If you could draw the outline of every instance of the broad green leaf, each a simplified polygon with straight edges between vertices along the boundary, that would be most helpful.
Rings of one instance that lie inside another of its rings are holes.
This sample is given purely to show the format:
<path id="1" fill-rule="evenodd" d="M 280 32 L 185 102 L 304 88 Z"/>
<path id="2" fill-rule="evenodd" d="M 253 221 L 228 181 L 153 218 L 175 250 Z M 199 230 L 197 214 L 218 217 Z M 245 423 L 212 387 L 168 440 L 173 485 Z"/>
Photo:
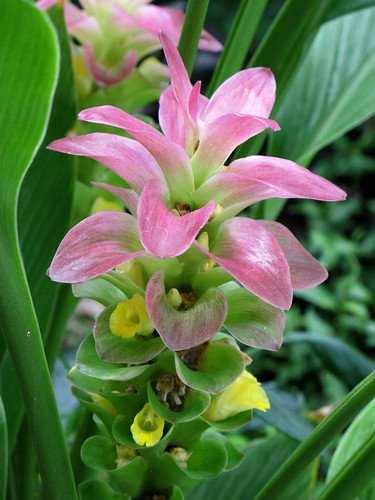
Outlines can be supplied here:
<path id="1" fill-rule="evenodd" d="M 291 344 L 302 343 L 306 345 L 310 345 L 316 352 L 325 366 L 347 384 L 351 388 L 368 375 L 375 369 L 375 363 L 355 348 L 345 343 L 338 338 L 328 337 L 319 335 L 312 333 L 295 333 L 287 336 L 285 340 L 285 344 Z"/>
<path id="2" fill-rule="evenodd" d="M 106 307 L 119 302 L 126 299 L 126 295 L 118 288 L 112 284 L 102 278 L 97 278 L 85 282 L 76 284 L 72 287 L 74 296 L 81 298 L 89 298 L 94 300 L 100 303 Z"/>
<path id="3" fill-rule="evenodd" d="M 317 35 L 283 100 L 279 111 L 275 116 L 283 131 L 273 135 L 270 150 L 271 154 L 289 158 L 305 164 L 322 148 L 372 115 L 375 110 L 375 38 L 373 34 L 375 19 L 375 7 L 350 14 L 329 22 L 324 25 Z"/>
<path id="4" fill-rule="evenodd" d="M 312 425 L 303 416 L 301 410 L 301 406 L 293 395 L 277 389 L 272 383 L 263 385 L 269 398 L 271 407 L 267 412 L 257 412 L 256 417 L 261 420 L 294 439 L 301 441 L 313 430 Z"/>
<path id="5" fill-rule="evenodd" d="M 327 20 L 347 14 L 354 11 L 363 9 L 375 6 L 375 0 L 333 0 L 333 1 L 327 14 Z"/>
<path id="6" fill-rule="evenodd" d="M 8 450 L 7 427 L 5 411 L 3 406 L 1 396 L 0 398 L 0 498 L 5 498 L 6 496 L 7 481 L 8 467 Z"/>
<path id="7" fill-rule="evenodd" d="M 2 266 L 0 277 L 0 315 L 2 319 L 2 330 L 19 377 L 37 454 L 46 495 L 56 499 L 70 498 L 74 500 L 76 495 L 73 479 L 45 356 L 43 351 L 42 338 L 22 260 L 17 227 L 17 213 L 19 193 L 22 181 L 45 134 L 57 81 L 59 66 L 58 44 L 54 31 L 46 16 L 31 4 L 18 0 L 3 0 L 0 21 L 1 42 L 0 49 L 0 99 L 0 125 L 2 132 L 0 142 L 1 173 L 0 196 L 0 251 Z"/>
<path id="8" fill-rule="evenodd" d="M 99 480 L 89 480 L 80 484 L 79 489 L 80 496 L 82 500 L 130 500 L 130 496 L 117 493 L 107 484 L 109 483 Z"/>
<path id="9" fill-rule="evenodd" d="M 193 490 L 188 496 L 188 500 L 235 500 L 254 499 L 256 495 L 272 475 L 294 450 L 298 443 L 294 440 L 282 435 L 275 435 L 268 438 L 257 440 L 251 443 L 240 466 L 232 471 L 224 474 L 215 480 L 210 480 Z M 303 475 L 298 481 L 291 481 L 286 493 L 277 497 L 277 500 L 296 500 L 300 498 L 301 491 L 305 492 L 303 498 L 309 500 L 311 494 L 315 476 L 315 465 L 307 468 Z"/>
<path id="10" fill-rule="evenodd" d="M 59 80 L 54 98 L 52 110 L 45 138 L 22 183 L 19 200 L 18 219 L 19 236 L 23 260 L 36 312 L 44 341 L 47 336 L 47 325 L 52 327 L 52 336 L 56 331 L 52 319 L 57 301 L 57 295 L 62 288 L 47 277 L 46 272 L 55 251 L 69 226 L 74 172 L 72 159 L 65 155 L 58 155 L 45 148 L 52 140 L 64 136 L 75 121 L 74 85 L 70 61 L 70 52 L 62 10 L 55 8 L 50 11 L 59 40 L 61 54 Z M 13 449 L 16 435 L 20 425 L 23 411 L 21 399 L 14 392 L 5 387 L 4 402 L 8 412 L 12 417 L 9 421 L 9 447 Z M 13 387 L 19 383 L 11 366 L 10 360 L 6 358 L 2 370 L 2 376 L 8 386 Z"/>
<path id="11" fill-rule="evenodd" d="M 355 454 L 375 433 L 375 399 L 372 402 L 368 404 L 356 418 L 345 433 L 338 446 L 332 458 L 327 475 L 327 482 L 330 482 L 340 471 L 345 465 L 349 463 Z M 358 498 L 362 500 L 369 500 L 375 498 L 375 478 L 366 489 Z"/>

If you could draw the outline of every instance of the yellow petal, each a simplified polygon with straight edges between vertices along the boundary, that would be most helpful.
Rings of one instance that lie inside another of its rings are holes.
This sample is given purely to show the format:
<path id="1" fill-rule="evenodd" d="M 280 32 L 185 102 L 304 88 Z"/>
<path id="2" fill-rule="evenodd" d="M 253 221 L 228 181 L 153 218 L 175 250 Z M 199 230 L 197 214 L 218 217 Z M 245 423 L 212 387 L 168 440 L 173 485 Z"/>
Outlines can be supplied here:
<path id="1" fill-rule="evenodd" d="M 244 411 L 255 409 L 266 411 L 271 407 L 267 396 L 261 385 L 254 376 L 245 370 L 233 383 L 217 395 L 213 396 L 211 404 L 209 408 L 203 416 L 209 420 L 214 421 L 223 420 Z"/>
<path id="2" fill-rule="evenodd" d="M 121 302 L 115 308 L 110 317 L 109 322 L 110 329 L 113 334 L 125 338 L 130 338 L 137 334 L 146 336 L 151 334 L 153 331 L 153 326 L 149 319 L 146 309 L 144 297 L 136 293 L 132 298 Z"/>
<path id="3" fill-rule="evenodd" d="M 164 419 L 155 413 L 152 409 L 149 403 L 147 403 L 140 412 L 137 413 L 132 424 L 130 429 L 134 440 L 138 445 L 149 447 L 153 446 L 159 442 L 162 437 L 164 428 Z"/>

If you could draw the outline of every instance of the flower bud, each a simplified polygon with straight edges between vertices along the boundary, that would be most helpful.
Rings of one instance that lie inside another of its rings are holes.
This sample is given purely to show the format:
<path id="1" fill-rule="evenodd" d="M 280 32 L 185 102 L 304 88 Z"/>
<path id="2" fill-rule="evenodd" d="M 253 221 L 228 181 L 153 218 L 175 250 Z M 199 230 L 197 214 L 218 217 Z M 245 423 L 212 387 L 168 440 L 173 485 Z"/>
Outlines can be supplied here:
<path id="1" fill-rule="evenodd" d="M 247 371 L 243 371 L 241 375 L 230 385 L 220 393 L 213 396 L 210 406 L 204 415 L 207 420 L 214 421 L 218 421 L 226 419 L 241 412 L 253 409 L 257 409 L 262 411 L 266 411 L 270 408 L 270 404 L 267 395 L 256 378 Z"/>
<path id="2" fill-rule="evenodd" d="M 136 293 L 132 298 L 121 302 L 115 308 L 110 317 L 109 322 L 110 329 L 113 334 L 125 338 L 130 338 L 137 334 L 139 335 L 148 336 L 153 332 L 153 327 L 151 322 L 149 319 L 146 309 L 144 297 Z"/>
<path id="3" fill-rule="evenodd" d="M 159 442 L 162 437 L 164 428 L 164 419 L 154 412 L 149 403 L 146 403 L 141 411 L 137 413 L 132 424 L 130 429 L 134 440 L 138 445 L 149 447 L 153 446 Z"/>
<path id="4" fill-rule="evenodd" d="M 170 305 L 176 309 L 177 309 L 181 306 L 182 302 L 182 298 L 180 292 L 175 288 L 171 288 L 168 292 L 166 297 Z"/>

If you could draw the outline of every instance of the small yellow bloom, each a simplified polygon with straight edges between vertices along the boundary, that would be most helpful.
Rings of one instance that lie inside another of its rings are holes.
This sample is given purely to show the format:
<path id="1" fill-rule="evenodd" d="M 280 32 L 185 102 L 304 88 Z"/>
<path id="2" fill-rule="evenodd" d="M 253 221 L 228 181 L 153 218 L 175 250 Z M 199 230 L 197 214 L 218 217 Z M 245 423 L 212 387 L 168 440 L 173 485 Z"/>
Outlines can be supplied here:
<path id="1" fill-rule="evenodd" d="M 117 212 L 118 211 L 122 212 L 123 208 L 121 204 L 117 202 L 107 200 L 101 197 L 97 197 L 94 202 L 91 209 L 91 214 L 92 214 L 103 211 L 113 211 Z"/>
<path id="2" fill-rule="evenodd" d="M 125 338 L 130 338 L 137 334 L 147 336 L 153 332 L 153 326 L 149 319 L 146 309 L 144 297 L 136 293 L 132 298 L 121 302 L 115 308 L 110 317 L 109 322 L 110 329 L 113 334 Z"/>
<path id="3" fill-rule="evenodd" d="M 155 413 L 148 402 L 139 413 L 137 413 L 131 426 L 131 431 L 134 441 L 141 446 L 151 447 L 158 443 L 162 437 L 164 428 L 164 419 Z"/>
<path id="4" fill-rule="evenodd" d="M 209 408 L 203 416 L 211 421 L 220 421 L 244 411 L 252 409 L 257 409 L 262 411 L 266 411 L 270 408 L 270 404 L 267 395 L 255 377 L 245 370 L 244 370 L 240 376 L 229 386 L 220 393 L 213 397 Z"/>

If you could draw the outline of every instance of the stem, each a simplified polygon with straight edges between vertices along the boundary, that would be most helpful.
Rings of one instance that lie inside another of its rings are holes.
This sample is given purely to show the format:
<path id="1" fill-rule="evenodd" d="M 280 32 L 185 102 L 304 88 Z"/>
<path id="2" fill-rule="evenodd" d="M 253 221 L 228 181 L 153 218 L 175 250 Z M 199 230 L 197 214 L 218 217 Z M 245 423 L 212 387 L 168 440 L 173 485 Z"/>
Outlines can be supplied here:
<path id="1" fill-rule="evenodd" d="M 325 418 L 303 442 L 301 443 L 288 460 L 276 473 L 255 498 L 255 500 L 261 500 L 278 498 L 286 488 L 291 480 L 295 481 L 309 463 L 313 461 L 326 447 L 338 433 L 342 431 L 362 408 L 375 397 L 375 372 L 373 372 L 352 390 L 332 413 L 329 417 Z M 342 498 L 338 495 L 336 498 Z"/>
<path id="2" fill-rule="evenodd" d="M 318 498 L 318 500 L 351 500 L 358 497 L 361 492 L 374 478 L 375 462 L 375 433 L 368 442 L 356 452 L 339 472 L 326 486 Z"/>
<path id="3" fill-rule="evenodd" d="M 17 481 L 16 485 L 17 491 L 17 500 L 28 500 L 34 497 L 34 490 L 36 485 L 37 477 L 36 460 L 35 453 L 32 441 L 32 436 L 26 418 L 24 418 L 20 431 L 20 439 L 19 439 L 14 453 L 13 462 L 14 468 L 17 472 L 17 476 L 22 478 L 22 481 Z"/>
<path id="4" fill-rule="evenodd" d="M 0 275 L 0 313 L 3 329 L 11 356 L 19 378 L 31 430 L 47 497 L 56 500 L 77 499 L 76 492 L 64 438 L 42 342 L 41 335 L 32 302 L 24 271 L 20 254 L 15 223 L 17 219 L 14 213 L 14 227 L 12 232 L 5 232 L 5 237 L 1 239 L 0 250 L 2 257 L 2 271 Z"/>
<path id="5" fill-rule="evenodd" d="M 209 2 L 209 0 L 189 0 L 186 11 L 184 23 L 179 43 L 179 50 L 189 75 L 191 75 L 201 34 L 204 24 Z"/>
<path id="6" fill-rule="evenodd" d="M 208 96 L 212 95 L 216 88 L 225 80 L 243 67 L 246 58 L 254 36 L 268 0 L 242 0 L 233 23 L 223 51 L 210 82 L 207 92 Z"/>

